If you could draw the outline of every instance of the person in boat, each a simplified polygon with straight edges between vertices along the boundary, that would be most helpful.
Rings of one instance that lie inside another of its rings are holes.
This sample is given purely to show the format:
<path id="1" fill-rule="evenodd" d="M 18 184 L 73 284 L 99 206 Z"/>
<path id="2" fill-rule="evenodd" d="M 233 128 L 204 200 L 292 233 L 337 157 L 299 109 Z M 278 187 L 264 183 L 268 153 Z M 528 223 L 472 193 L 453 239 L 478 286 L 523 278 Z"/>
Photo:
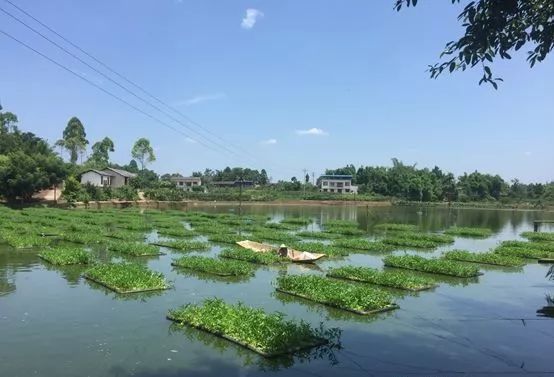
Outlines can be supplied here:
<path id="1" fill-rule="evenodd" d="M 285 244 L 281 244 L 278 250 L 278 255 L 283 258 L 286 258 L 288 255 L 289 254 L 288 249 Z"/>

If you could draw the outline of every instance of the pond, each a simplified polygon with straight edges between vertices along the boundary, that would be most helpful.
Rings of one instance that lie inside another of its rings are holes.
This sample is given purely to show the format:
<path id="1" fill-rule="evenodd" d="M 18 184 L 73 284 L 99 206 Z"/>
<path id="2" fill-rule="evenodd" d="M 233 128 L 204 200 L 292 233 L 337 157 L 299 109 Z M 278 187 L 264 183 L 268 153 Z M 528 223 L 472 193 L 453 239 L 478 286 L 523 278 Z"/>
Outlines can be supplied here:
<path id="1" fill-rule="evenodd" d="M 288 273 L 321 273 L 331 267 L 351 264 L 382 268 L 383 253 L 352 254 L 344 259 L 320 261 L 316 267 L 296 265 L 258 267 L 254 276 L 237 280 L 186 272 L 170 266 L 172 259 L 183 254 L 164 249 L 165 255 L 133 259 L 165 275 L 174 287 L 170 290 L 143 294 L 120 295 L 81 278 L 83 267 L 52 267 L 39 259 L 37 250 L 17 250 L 0 243 L 0 376 L 19 377 L 37 376 L 54 377 L 85 376 L 144 377 L 203 376 L 255 376 L 267 374 L 285 376 L 408 376 L 453 376 L 465 373 L 474 376 L 494 374 L 501 375 L 547 374 L 554 372 L 551 356 L 554 342 L 554 319 L 537 316 L 537 310 L 547 305 L 545 297 L 554 293 L 554 283 L 545 278 L 549 266 L 530 262 L 522 268 L 482 267 L 483 276 L 467 279 L 442 277 L 434 290 L 408 294 L 393 292 L 400 309 L 370 316 L 360 316 L 275 292 L 274 281 L 280 275 Z M 166 318 L 167 311 L 187 303 L 196 303 L 211 297 L 219 297 L 230 303 L 242 302 L 271 311 L 280 311 L 297 320 L 303 319 L 314 326 L 336 327 L 341 329 L 340 346 L 321 349 L 302 356 L 269 360 L 231 343 L 194 329 L 174 327 Z M 428 231 L 440 231 L 450 226 L 485 227 L 492 229 L 494 235 L 485 239 L 456 238 L 456 243 L 431 251 L 399 250 L 385 255 L 411 253 L 432 257 L 450 249 L 486 251 L 504 240 L 520 239 L 519 233 L 533 229 L 533 219 L 554 219 L 554 213 L 496 210 L 419 208 L 409 207 L 372 208 L 350 206 L 279 206 L 243 205 L 242 213 L 266 215 L 276 220 L 291 216 L 312 217 L 316 222 L 308 227 L 316 229 L 320 223 L 337 219 L 357 221 L 361 229 L 370 229 L 375 223 L 394 222 L 417 224 Z M 238 208 L 231 206 L 206 206 L 194 208 L 210 212 L 236 212 Z M 215 247 L 202 255 L 216 255 L 221 248 Z"/>

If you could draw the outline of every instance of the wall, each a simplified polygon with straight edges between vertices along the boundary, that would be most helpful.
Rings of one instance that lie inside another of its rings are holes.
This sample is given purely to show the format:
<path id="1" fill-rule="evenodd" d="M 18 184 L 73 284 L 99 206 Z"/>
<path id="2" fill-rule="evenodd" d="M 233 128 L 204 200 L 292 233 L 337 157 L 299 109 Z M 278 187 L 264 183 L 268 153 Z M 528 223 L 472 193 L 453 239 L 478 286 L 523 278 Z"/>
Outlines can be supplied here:
<path id="1" fill-rule="evenodd" d="M 89 183 L 96 186 L 102 186 L 101 181 L 101 177 L 98 173 L 91 171 L 84 173 L 81 177 L 81 184 L 84 184 Z"/>

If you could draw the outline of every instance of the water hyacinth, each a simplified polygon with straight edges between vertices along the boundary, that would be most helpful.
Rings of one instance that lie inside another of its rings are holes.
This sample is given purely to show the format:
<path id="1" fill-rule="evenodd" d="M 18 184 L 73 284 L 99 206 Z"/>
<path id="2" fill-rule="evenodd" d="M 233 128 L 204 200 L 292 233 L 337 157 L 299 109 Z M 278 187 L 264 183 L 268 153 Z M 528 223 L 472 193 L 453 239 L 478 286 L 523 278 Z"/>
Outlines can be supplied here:
<path id="1" fill-rule="evenodd" d="M 265 228 L 266 229 L 287 230 L 295 230 L 299 229 L 302 225 L 283 223 L 278 223 L 272 222 L 270 223 L 266 223 L 262 225 L 261 224 L 261 229 Z"/>
<path id="2" fill-rule="evenodd" d="M 493 250 L 493 252 L 502 255 L 515 257 L 522 258 L 531 259 L 554 258 L 554 253 L 547 251 L 530 247 L 519 247 L 499 246 Z"/>
<path id="3" fill-rule="evenodd" d="M 100 264 L 93 267 L 84 273 L 84 277 L 100 284 L 118 293 L 130 293 L 157 290 L 162 290 L 170 287 L 161 273 L 155 272 L 142 265 L 131 263 L 110 263 L 108 264 Z"/>
<path id="4" fill-rule="evenodd" d="M 543 241 L 554 242 L 554 232 L 533 232 L 527 231 L 529 232 L 525 232 L 521 233 L 521 236 L 528 239 L 532 241 L 538 241 L 542 242 Z"/>
<path id="5" fill-rule="evenodd" d="M 323 304 L 354 312 L 358 314 L 365 314 L 394 309 L 399 307 L 393 303 L 392 296 L 386 292 L 373 288 L 330 279 L 324 277 L 313 275 L 287 275 L 278 277 L 276 283 L 278 291 L 298 296 Z"/>
<path id="6" fill-rule="evenodd" d="M 325 244 L 318 242 L 294 242 L 296 243 L 287 244 L 286 246 L 296 250 L 309 252 L 316 253 L 323 253 L 331 257 L 338 257 L 345 256 L 349 255 L 349 251 L 344 248 L 337 247 Z"/>
<path id="7" fill-rule="evenodd" d="M 351 227 L 325 227 L 324 231 L 323 232 L 335 235 L 354 236 L 360 236 L 365 234 L 365 231 L 362 230 L 357 228 Z"/>
<path id="8" fill-rule="evenodd" d="M 386 244 L 398 247 L 415 248 L 428 249 L 432 249 L 438 247 L 441 243 L 424 239 L 415 239 L 410 237 L 406 237 L 402 235 L 398 235 L 400 236 L 388 237 L 385 238 L 381 241 Z"/>
<path id="9" fill-rule="evenodd" d="M 81 248 L 61 247 L 55 247 L 57 248 L 47 249 L 42 251 L 37 255 L 41 258 L 52 264 L 57 265 L 68 265 L 85 264 L 89 264 L 93 263 L 94 259 L 92 255 L 88 252 Z"/>
<path id="10" fill-rule="evenodd" d="M 52 239 L 34 234 L 28 234 L 30 233 L 22 234 L 17 232 L 6 230 L 2 230 L 0 233 L 0 238 L 2 239 L 11 246 L 18 249 L 38 247 L 44 247 L 49 245 L 52 241 Z"/>
<path id="11" fill-rule="evenodd" d="M 234 305 L 225 304 L 222 299 L 206 299 L 201 305 L 186 305 L 180 308 L 169 311 L 167 318 L 182 325 L 189 325 L 227 339 L 267 357 L 291 353 L 301 349 L 308 348 L 326 343 L 324 332 L 313 329 L 307 323 L 302 321 L 297 323 L 286 319 L 283 313 L 267 313 L 260 309 L 248 307 L 241 303 Z"/>
<path id="12" fill-rule="evenodd" d="M 284 263 L 288 261 L 275 253 L 266 253 L 256 252 L 248 249 L 240 248 L 228 248 L 223 250 L 219 255 L 219 257 L 239 260 L 257 264 L 269 265 L 273 264 Z"/>
<path id="13" fill-rule="evenodd" d="M 244 262 L 233 260 L 224 260 L 198 256 L 185 256 L 171 262 L 173 266 L 184 268 L 196 271 L 223 276 L 245 276 L 252 275 L 254 271 L 253 265 Z"/>
<path id="14" fill-rule="evenodd" d="M 195 241 L 173 240 L 167 241 L 160 241 L 151 244 L 153 245 L 170 248 L 175 250 L 182 251 L 201 251 L 208 250 L 212 247 L 208 242 Z"/>
<path id="15" fill-rule="evenodd" d="M 410 224 L 388 223 L 380 223 L 382 224 L 378 224 L 373 227 L 374 230 L 385 231 L 394 231 L 411 232 L 415 232 L 419 229 L 416 225 Z"/>
<path id="16" fill-rule="evenodd" d="M 188 230 L 181 226 L 182 227 L 168 228 L 163 228 L 157 229 L 157 233 L 160 235 L 166 236 L 179 237 L 185 238 L 194 237 L 198 235 L 196 231 Z"/>
<path id="17" fill-rule="evenodd" d="M 318 239 L 329 240 L 336 239 L 341 237 L 342 236 L 338 234 L 328 233 L 320 231 L 308 231 L 304 230 L 306 231 L 301 231 L 296 233 L 297 236 L 310 239 Z"/>
<path id="18" fill-rule="evenodd" d="M 443 259 L 453 260 L 476 263 L 512 267 L 522 267 L 525 263 L 522 259 L 517 257 L 490 252 L 491 253 L 472 253 L 468 251 L 462 250 L 453 250 L 447 252 L 443 254 Z"/>
<path id="19" fill-rule="evenodd" d="M 96 244 L 100 243 L 105 242 L 105 238 L 101 234 L 97 233 L 65 233 L 61 235 L 61 239 L 70 242 L 88 245 Z"/>
<path id="20" fill-rule="evenodd" d="M 525 248 L 550 252 L 554 253 L 554 242 L 541 242 L 519 241 L 504 241 L 499 245 L 503 247 L 516 248 Z"/>
<path id="21" fill-rule="evenodd" d="M 114 238 L 119 240 L 130 241 L 144 241 L 145 237 L 144 233 L 137 232 L 133 231 L 119 230 L 115 230 L 117 231 L 112 231 L 104 232 L 103 235 L 110 238 Z"/>
<path id="22" fill-rule="evenodd" d="M 338 239 L 340 240 L 335 240 L 331 243 L 334 247 L 350 249 L 362 250 L 367 251 L 386 252 L 391 251 L 395 249 L 392 245 L 387 244 L 380 241 L 371 241 L 364 239 Z"/>
<path id="23" fill-rule="evenodd" d="M 465 277 L 463 278 L 474 277 L 480 275 L 479 268 L 475 266 L 467 265 L 461 263 L 443 259 L 436 259 L 438 258 L 428 259 L 414 255 L 406 255 L 402 256 L 388 256 L 383 259 L 385 266 L 389 267 L 393 267 L 436 274 L 440 274 L 457 277 Z"/>
<path id="24" fill-rule="evenodd" d="M 111 251 L 115 251 L 124 254 L 132 256 L 154 256 L 161 255 L 159 248 L 158 246 L 146 244 L 141 242 L 115 241 L 116 240 L 108 242 L 108 249 Z"/>
<path id="25" fill-rule="evenodd" d="M 424 290 L 436 287 L 436 283 L 430 279 L 401 272 L 391 271 L 380 271 L 376 269 L 367 267 L 343 266 L 344 267 L 334 268 L 329 270 L 326 276 L 362 282 L 405 290 L 416 291 Z"/>
<path id="26" fill-rule="evenodd" d="M 302 225 L 303 226 L 311 224 L 314 221 L 310 218 L 300 217 L 293 217 L 289 218 L 286 218 L 282 220 L 281 219 L 281 223 L 288 224 Z"/>
<path id="27" fill-rule="evenodd" d="M 486 238 L 492 235 L 492 230 L 487 228 L 481 228 L 459 227 L 451 227 L 444 231 L 445 235 L 446 234 L 464 237 Z"/>
<path id="28" fill-rule="evenodd" d="M 208 240 L 211 242 L 218 243 L 235 244 L 240 241 L 244 240 L 249 237 L 247 237 L 243 235 L 233 234 L 212 234 L 208 236 Z"/>
<path id="29" fill-rule="evenodd" d="M 289 243 L 301 240 L 297 236 L 288 233 L 276 231 L 258 231 L 253 233 L 251 239 L 258 240 L 265 240 L 276 241 L 279 243 Z"/>

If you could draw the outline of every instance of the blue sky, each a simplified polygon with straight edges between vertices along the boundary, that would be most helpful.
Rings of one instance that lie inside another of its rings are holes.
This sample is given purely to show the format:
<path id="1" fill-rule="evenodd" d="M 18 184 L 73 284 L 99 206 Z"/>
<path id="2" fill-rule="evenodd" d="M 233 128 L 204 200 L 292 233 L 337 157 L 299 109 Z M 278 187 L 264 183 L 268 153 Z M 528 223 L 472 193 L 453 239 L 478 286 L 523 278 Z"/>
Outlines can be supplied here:
<path id="1" fill-rule="evenodd" d="M 481 73 L 477 70 L 429 80 L 426 66 L 435 62 L 444 44 L 462 33 L 456 19 L 461 7 L 450 5 L 450 1 L 421 1 L 417 8 L 394 12 L 392 0 L 370 1 L 362 0 L 342 1 L 286 0 L 273 1 L 153 0 L 50 1 L 10 0 L 211 131 L 206 136 L 221 144 L 221 139 L 241 149 L 232 155 L 216 145 L 212 151 L 201 144 L 198 136 L 137 100 L 0 12 L 0 28 L 181 131 L 176 132 L 131 109 L 10 40 L 0 34 L 0 96 L 4 109 L 18 114 L 21 128 L 37 133 L 51 141 L 58 140 L 69 118 L 77 115 L 84 124 L 91 143 L 109 135 L 115 142 L 114 162 L 128 163 L 133 142 L 140 137 L 149 137 L 159 158 L 151 167 L 160 173 L 173 172 L 189 174 L 194 170 L 232 166 L 265 167 L 275 180 L 301 175 L 304 168 L 319 174 L 327 167 L 339 167 L 349 163 L 369 165 L 389 165 L 392 156 L 421 167 L 439 166 L 456 174 L 478 170 L 524 181 L 548 181 L 554 179 L 554 106 L 554 66 L 551 58 L 530 70 L 523 54 L 515 54 L 511 62 L 497 62 L 492 68 L 506 80 L 498 91 L 476 85 Z M 25 18 L 3 0 L 0 7 Z"/>

